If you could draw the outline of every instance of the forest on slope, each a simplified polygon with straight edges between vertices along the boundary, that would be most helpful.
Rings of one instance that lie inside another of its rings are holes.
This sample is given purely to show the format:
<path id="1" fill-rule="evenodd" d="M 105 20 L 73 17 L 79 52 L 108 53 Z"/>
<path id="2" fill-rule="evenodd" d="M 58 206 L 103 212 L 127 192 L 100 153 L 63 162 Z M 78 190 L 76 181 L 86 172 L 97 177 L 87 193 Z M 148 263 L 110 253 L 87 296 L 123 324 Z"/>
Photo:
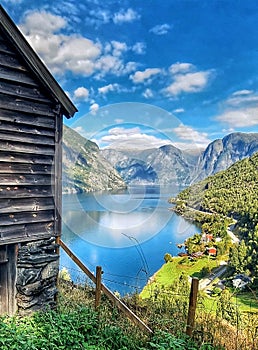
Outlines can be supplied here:
<path id="1" fill-rule="evenodd" d="M 205 212 L 206 219 L 211 214 L 218 215 L 222 218 L 231 218 L 237 221 L 234 230 L 242 242 L 238 245 L 232 247 L 230 257 L 232 261 L 237 260 L 237 256 L 241 256 L 241 267 L 239 262 L 235 261 L 232 265 L 237 272 L 245 272 L 254 277 L 258 277 L 258 152 L 251 157 L 237 162 L 227 169 L 205 179 L 189 187 L 180 193 L 174 201 L 176 205 L 175 210 L 182 215 L 194 209 L 199 211 L 195 213 Z"/>

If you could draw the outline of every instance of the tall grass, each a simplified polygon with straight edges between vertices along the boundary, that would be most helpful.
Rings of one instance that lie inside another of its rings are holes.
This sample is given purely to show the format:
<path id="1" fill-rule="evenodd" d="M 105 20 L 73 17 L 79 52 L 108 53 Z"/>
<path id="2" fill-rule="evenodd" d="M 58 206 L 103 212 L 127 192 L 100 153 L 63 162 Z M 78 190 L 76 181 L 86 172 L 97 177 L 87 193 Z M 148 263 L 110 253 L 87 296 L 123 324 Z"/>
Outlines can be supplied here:
<path id="1" fill-rule="evenodd" d="M 177 331 L 175 325 L 176 322 L 168 310 L 162 322 L 162 311 L 165 306 L 160 305 L 152 311 L 145 305 L 139 305 L 139 300 L 137 296 L 130 297 L 130 302 L 139 314 L 145 318 L 145 321 L 152 325 L 154 333 L 151 337 L 144 334 L 134 326 L 110 304 L 103 295 L 101 306 L 96 311 L 93 307 L 94 299 L 94 291 L 91 287 L 87 286 L 83 288 L 74 287 L 71 283 L 62 283 L 58 286 L 60 291 L 57 309 L 38 312 L 30 316 L 25 317 L 13 316 L 15 317 L 0 316 L 0 350 L 55 350 L 59 349 L 68 350 L 77 350 L 81 349 L 90 350 L 149 350 L 153 349 L 164 350 L 174 349 L 181 350 L 218 350 L 223 348 L 201 341 L 197 342 L 186 337 L 178 327 Z M 159 316 L 155 320 L 155 314 L 159 309 Z M 174 334 L 171 333 L 172 327 L 171 327 L 172 322 L 174 325 Z"/>

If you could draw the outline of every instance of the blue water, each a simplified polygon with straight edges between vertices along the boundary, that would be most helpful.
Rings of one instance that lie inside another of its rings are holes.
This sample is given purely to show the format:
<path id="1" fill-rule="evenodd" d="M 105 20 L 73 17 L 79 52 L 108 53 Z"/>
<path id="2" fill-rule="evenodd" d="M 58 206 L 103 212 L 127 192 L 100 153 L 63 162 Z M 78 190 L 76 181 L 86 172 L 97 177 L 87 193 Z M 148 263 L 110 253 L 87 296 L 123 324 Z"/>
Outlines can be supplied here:
<path id="1" fill-rule="evenodd" d="M 164 256 L 167 252 L 174 256 L 180 251 L 177 247 L 177 243 L 182 243 L 188 237 L 201 230 L 169 209 L 172 205 L 168 203 L 168 198 L 174 195 L 173 190 L 168 188 L 137 186 L 113 194 L 105 193 L 67 195 L 63 196 L 63 240 L 94 274 L 97 264 L 103 268 L 103 283 L 113 291 L 117 291 L 122 295 L 141 291 L 148 280 L 164 263 Z M 61 266 L 68 269 L 73 280 L 80 282 L 83 278 L 79 270 L 67 255 L 61 249 Z"/>

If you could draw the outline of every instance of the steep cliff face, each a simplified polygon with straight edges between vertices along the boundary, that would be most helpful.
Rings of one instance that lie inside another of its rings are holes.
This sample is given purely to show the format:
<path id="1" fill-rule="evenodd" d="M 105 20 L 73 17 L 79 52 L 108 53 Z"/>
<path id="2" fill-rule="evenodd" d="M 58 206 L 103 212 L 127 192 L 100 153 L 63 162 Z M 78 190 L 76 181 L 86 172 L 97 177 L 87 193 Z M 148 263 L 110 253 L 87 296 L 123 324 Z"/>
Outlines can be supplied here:
<path id="1" fill-rule="evenodd" d="M 150 154 L 155 151 L 153 149 L 141 151 L 133 150 L 122 150 L 106 149 L 101 151 L 101 153 L 105 159 L 107 159 L 119 173 L 124 180 L 128 184 L 142 184 L 151 183 L 153 184 L 157 183 L 157 174 L 155 170 L 151 166 L 147 159 Z"/>
<path id="2" fill-rule="evenodd" d="M 213 141 L 206 149 L 201 156 L 192 177 L 192 182 L 195 182 L 205 178 L 227 168 L 237 161 L 241 160 L 244 158 L 251 156 L 258 151 L 258 133 L 232 133 L 221 139 Z"/>
<path id="3" fill-rule="evenodd" d="M 89 141 L 67 126 L 64 126 L 63 149 L 63 193 L 73 193 L 86 192 L 121 189 L 127 186 L 117 171 L 112 166 L 100 153 L 98 146 L 93 142 Z"/>
<path id="4" fill-rule="evenodd" d="M 108 159 L 128 184 L 151 184 L 168 185 L 172 184 L 181 185 L 185 185 L 189 179 L 190 175 L 193 170 L 197 160 L 197 155 L 191 155 L 178 149 L 171 145 L 165 145 L 156 149 L 151 149 L 139 151 L 126 151 L 110 149 L 102 150 L 101 153 L 106 159 Z"/>
<path id="5" fill-rule="evenodd" d="M 108 149 L 100 151 L 102 155 L 109 160 L 127 184 L 151 184 L 168 185 L 175 184 L 181 186 L 185 186 L 205 178 L 227 168 L 237 161 L 250 156 L 258 151 L 258 133 L 232 133 L 221 139 L 216 140 L 209 144 L 205 150 L 199 154 L 190 153 L 179 149 L 171 145 L 165 145 L 159 148 L 140 151 L 131 151 Z"/>

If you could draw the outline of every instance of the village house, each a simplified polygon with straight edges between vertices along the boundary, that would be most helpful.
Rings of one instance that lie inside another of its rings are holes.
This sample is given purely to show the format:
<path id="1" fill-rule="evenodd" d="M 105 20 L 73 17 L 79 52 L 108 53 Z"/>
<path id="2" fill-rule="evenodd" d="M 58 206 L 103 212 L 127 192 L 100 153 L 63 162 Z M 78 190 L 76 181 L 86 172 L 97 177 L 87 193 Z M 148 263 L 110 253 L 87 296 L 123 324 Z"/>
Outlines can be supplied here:
<path id="1" fill-rule="evenodd" d="M 233 278 L 232 283 L 234 288 L 237 288 L 242 289 L 247 285 L 252 282 L 252 279 L 249 277 L 243 274 L 238 274 L 240 275 L 237 275 Z"/>
<path id="2" fill-rule="evenodd" d="M 207 247 L 206 250 L 208 254 L 209 255 L 216 256 L 217 252 L 217 249 L 214 247 Z"/>
<path id="3" fill-rule="evenodd" d="M 213 239 L 213 234 L 205 234 L 205 232 L 202 236 L 201 241 L 201 243 L 208 243 L 212 241 Z"/>

